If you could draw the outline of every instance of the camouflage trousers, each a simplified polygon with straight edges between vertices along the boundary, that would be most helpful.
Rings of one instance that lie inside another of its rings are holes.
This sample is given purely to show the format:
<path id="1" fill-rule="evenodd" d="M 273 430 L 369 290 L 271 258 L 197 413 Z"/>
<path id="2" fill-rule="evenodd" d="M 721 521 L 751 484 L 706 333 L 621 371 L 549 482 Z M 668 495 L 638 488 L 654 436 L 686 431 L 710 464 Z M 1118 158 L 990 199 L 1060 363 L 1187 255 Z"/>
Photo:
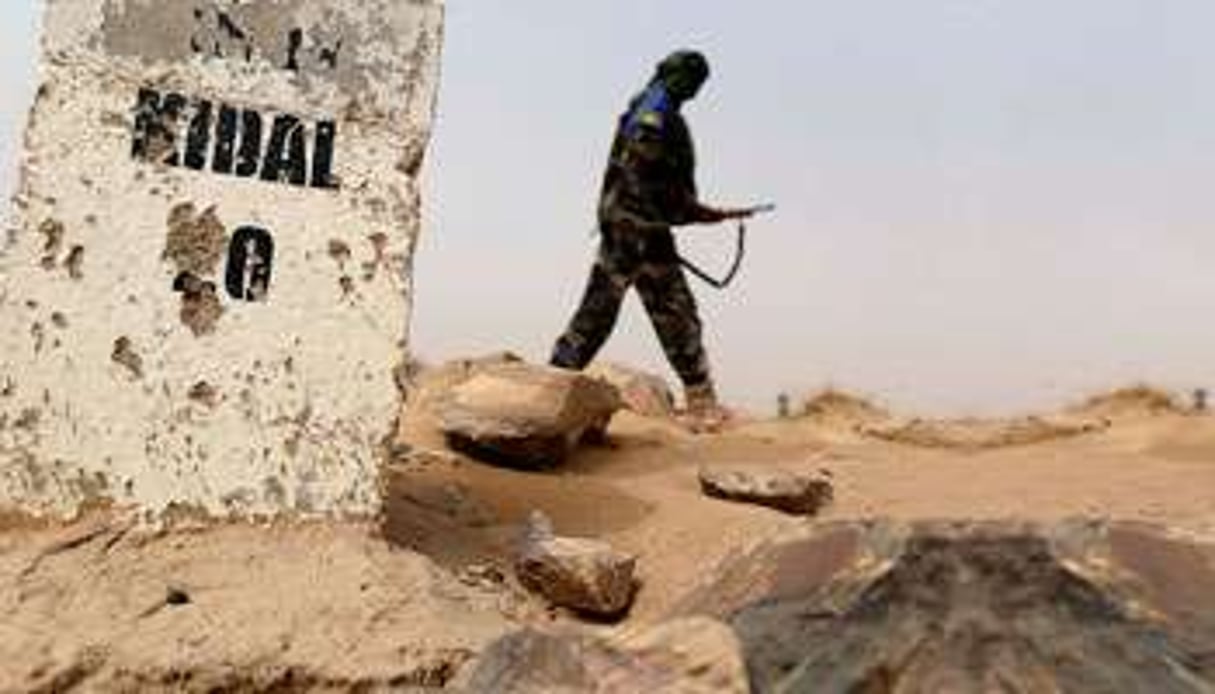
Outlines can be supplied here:
<path id="1" fill-rule="evenodd" d="M 689 287 L 678 258 L 673 237 L 668 229 L 637 229 L 605 226 L 596 260 L 579 306 L 563 335 L 557 341 L 549 364 L 570 369 L 581 369 L 591 361 L 606 341 L 615 326 L 624 297 L 631 286 L 636 288 L 669 362 L 685 386 L 705 385 L 711 376 L 702 338 L 702 327 L 694 297 Z"/>

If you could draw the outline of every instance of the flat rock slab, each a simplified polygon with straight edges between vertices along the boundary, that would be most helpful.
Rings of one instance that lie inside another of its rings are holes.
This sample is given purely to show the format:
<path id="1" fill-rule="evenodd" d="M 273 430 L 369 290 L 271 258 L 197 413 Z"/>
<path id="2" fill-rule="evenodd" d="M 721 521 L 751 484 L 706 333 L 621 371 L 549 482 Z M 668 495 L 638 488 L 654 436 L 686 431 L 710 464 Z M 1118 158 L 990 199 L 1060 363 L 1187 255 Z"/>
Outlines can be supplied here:
<path id="1" fill-rule="evenodd" d="M 727 562 L 713 579 L 676 609 L 675 614 L 708 614 L 730 623 L 743 643 L 752 686 L 756 692 L 857 692 L 1013 691 L 1205 693 L 1215 691 L 1215 546 L 1177 537 L 1157 528 L 1130 524 L 1077 521 L 1049 527 L 1015 523 L 832 523 L 803 529 Z"/>
<path id="2" fill-rule="evenodd" d="M 796 515 L 814 515 L 833 500 L 833 486 L 829 478 L 820 473 L 797 472 L 755 466 L 737 467 L 726 467 L 714 466 L 702 468 L 699 473 L 699 481 L 703 493 L 711 497 L 731 501 L 756 504 Z"/>
<path id="3" fill-rule="evenodd" d="M 598 694 L 632 694 L 638 692 L 661 694 L 745 694 L 749 688 L 740 645 L 730 628 L 715 620 L 704 617 L 692 617 L 661 624 L 641 632 L 605 639 L 577 633 L 552 633 L 529 628 L 505 636 L 488 647 L 473 665 L 460 690 L 472 694 L 531 694 L 537 692 L 592 692 Z"/>
<path id="4" fill-rule="evenodd" d="M 453 387 L 441 400 L 437 408 L 441 428 L 453 448 L 483 461 L 515 468 L 538 469 L 559 465 L 583 438 L 602 434 L 612 416 L 622 405 L 617 389 L 606 382 L 575 372 L 521 363 L 502 363 L 483 366 L 468 379 Z"/>

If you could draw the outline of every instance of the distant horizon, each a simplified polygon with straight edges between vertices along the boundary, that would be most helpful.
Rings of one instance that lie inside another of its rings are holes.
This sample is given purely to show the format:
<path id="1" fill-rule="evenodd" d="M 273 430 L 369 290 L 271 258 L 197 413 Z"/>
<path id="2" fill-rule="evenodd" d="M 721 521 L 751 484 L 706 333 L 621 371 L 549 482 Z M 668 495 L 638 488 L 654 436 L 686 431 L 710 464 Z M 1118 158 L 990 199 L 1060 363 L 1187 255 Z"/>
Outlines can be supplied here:
<path id="1" fill-rule="evenodd" d="M 424 166 L 424 231 L 417 253 L 411 348 L 421 359 L 439 362 L 507 349 L 542 363 L 578 300 L 592 256 L 595 198 L 614 119 L 666 51 L 692 45 L 709 55 L 714 76 L 687 112 L 698 147 L 700 188 L 709 203 L 776 202 L 777 213 L 753 222 L 747 259 L 732 289 L 720 293 L 694 282 L 715 374 L 726 402 L 772 414 L 781 391 L 795 398 L 829 385 L 877 399 L 899 412 L 949 416 L 1039 412 L 1142 382 L 1186 396 L 1195 387 L 1215 387 L 1215 322 L 1205 320 L 1215 294 L 1215 198 L 1205 190 L 1215 175 L 1215 46 L 1207 35 L 1215 22 L 1215 5 L 1194 0 L 1015 0 L 835 3 L 778 2 L 752 6 L 634 0 L 595 4 L 540 0 L 524 8 L 450 2 L 436 132 Z M 11 191 L 22 122 L 32 93 L 37 3 L 10 2 L 0 32 L 0 85 L 10 97 L 0 115 L 0 191 Z M 656 372 L 676 384 L 639 304 L 632 296 L 601 358 Z M 734 230 L 724 227 L 679 231 L 683 250 L 715 272 L 729 263 Z"/>

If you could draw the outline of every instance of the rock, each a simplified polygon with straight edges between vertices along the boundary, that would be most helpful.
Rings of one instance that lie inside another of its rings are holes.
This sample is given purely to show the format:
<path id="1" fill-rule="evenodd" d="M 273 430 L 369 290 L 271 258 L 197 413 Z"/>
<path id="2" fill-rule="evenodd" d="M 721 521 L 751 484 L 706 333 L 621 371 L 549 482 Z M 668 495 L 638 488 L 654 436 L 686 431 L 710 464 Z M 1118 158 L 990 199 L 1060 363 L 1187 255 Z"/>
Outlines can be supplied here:
<path id="1" fill-rule="evenodd" d="M 616 551 L 607 543 L 592 539 L 560 537 L 552 535 L 551 524 L 542 514 L 534 513 L 515 568 L 518 579 L 525 588 L 541 595 L 555 605 L 599 618 L 615 618 L 623 616 L 631 605 L 636 589 L 634 573 L 637 558 Z"/>
<path id="2" fill-rule="evenodd" d="M 534 628 L 526 628 L 506 635 L 488 646 L 470 667 L 470 674 L 461 682 L 456 683 L 455 690 L 467 694 L 529 694 L 594 692 L 596 685 L 588 655 L 589 644 L 585 638 L 548 633 Z"/>
<path id="3" fill-rule="evenodd" d="M 165 604 L 172 606 L 183 606 L 191 603 L 191 598 L 188 592 L 182 588 L 174 587 L 168 587 L 166 593 Z"/>
<path id="4" fill-rule="evenodd" d="M 818 523 L 763 544 L 719 567 L 713 580 L 687 598 L 674 614 L 709 615 L 729 623 L 742 644 L 751 681 L 757 692 L 810 691 L 827 694 L 864 691 L 903 692 L 1198 692 L 1215 692 L 1215 601 L 1215 546 L 1138 524 L 1077 521 L 1047 526 L 1014 522 Z"/>
<path id="5" fill-rule="evenodd" d="M 622 398 L 625 407 L 642 416 L 658 418 L 670 418 L 675 416 L 675 398 L 666 381 L 659 376 L 611 362 L 597 362 L 590 365 L 586 370 L 587 375 L 603 380 L 617 388 Z"/>
<path id="6" fill-rule="evenodd" d="M 821 474 L 752 467 L 738 467 L 726 468 L 709 467 L 700 469 L 699 478 L 702 491 L 708 496 L 726 500 L 757 504 L 792 514 L 803 515 L 814 515 L 833 499 L 833 486 L 830 480 Z"/>
<path id="7" fill-rule="evenodd" d="M 552 633 L 530 628 L 509 634 L 490 645 L 470 668 L 459 690 L 471 694 L 493 693 L 514 694 L 551 692 L 611 694 L 653 693 L 657 694 L 744 693 L 750 691 L 739 642 L 727 625 L 706 617 L 694 617 L 663 624 L 635 635 L 609 640 L 598 639 L 581 633 Z"/>
<path id="8" fill-rule="evenodd" d="M 661 675 L 643 683 L 652 686 L 635 688 L 631 691 L 707 692 L 721 692 L 729 694 L 746 694 L 750 690 L 745 662 L 740 641 L 728 625 L 701 614 L 662 623 L 634 635 L 627 634 L 611 642 L 620 650 L 632 654 Z"/>
<path id="9" fill-rule="evenodd" d="M 467 380 L 453 387 L 436 407 L 441 428 L 452 448 L 487 462 L 527 469 L 551 467 L 560 464 L 584 437 L 602 433 L 621 403 L 617 390 L 607 383 L 575 372 L 548 367 L 509 362 L 484 365 Z"/>

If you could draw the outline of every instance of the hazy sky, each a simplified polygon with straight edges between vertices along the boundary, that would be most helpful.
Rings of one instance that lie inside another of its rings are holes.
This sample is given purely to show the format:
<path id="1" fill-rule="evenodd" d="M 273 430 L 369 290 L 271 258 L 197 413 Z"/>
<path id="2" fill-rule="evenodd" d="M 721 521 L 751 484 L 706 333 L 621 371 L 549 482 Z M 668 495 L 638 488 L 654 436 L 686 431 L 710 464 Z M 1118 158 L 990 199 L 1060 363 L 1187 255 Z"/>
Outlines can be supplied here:
<path id="1" fill-rule="evenodd" d="M 595 197 L 615 117 L 666 51 L 687 45 L 707 52 L 714 77 L 687 112 L 699 147 L 701 191 L 710 202 L 775 201 L 779 213 L 753 224 L 748 260 L 734 287 L 723 293 L 696 284 L 718 381 L 728 400 L 769 410 L 781 389 L 797 392 L 830 383 L 877 395 L 896 406 L 948 413 L 1006 411 L 1066 400 L 1093 388 L 1142 379 L 1180 388 L 1215 382 L 1215 196 L 1207 190 L 1215 179 L 1215 4 L 1207 0 L 771 0 L 753 3 L 682 0 L 525 1 L 453 0 L 449 4 L 439 121 L 427 166 L 427 223 L 419 254 L 413 344 L 430 361 L 506 348 L 542 361 L 576 305 L 592 258 Z M 8 1 L 0 28 L 2 188 L 10 187 L 14 138 L 27 105 L 34 3 Z M 672 378 L 638 302 L 632 297 L 604 356 L 654 368 Z M 732 250 L 733 229 L 722 227 L 683 231 L 683 250 L 712 268 L 725 268 Z"/>

